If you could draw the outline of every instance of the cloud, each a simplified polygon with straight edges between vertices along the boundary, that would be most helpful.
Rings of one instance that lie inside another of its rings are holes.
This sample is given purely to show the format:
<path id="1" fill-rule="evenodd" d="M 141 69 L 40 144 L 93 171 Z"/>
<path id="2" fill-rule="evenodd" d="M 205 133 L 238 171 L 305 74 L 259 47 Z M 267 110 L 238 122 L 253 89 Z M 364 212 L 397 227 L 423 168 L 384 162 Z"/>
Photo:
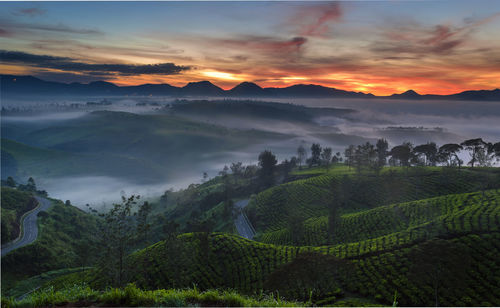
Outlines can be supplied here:
<path id="1" fill-rule="evenodd" d="M 287 25 L 292 27 L 297 35 L 303 36 L 320 37 L 325 37 L 330 29 L 330 23 L 339 21 L 343 14 L 340 4 L 337 2 L 330 2 L 316 5 L 309 5 L 305 7 L 300 7 L 299 11 L 288 20 Z"/>
<path id="2" fill-rule="evenodd" d="M 14 12 L 15 15 L 26 15 L 32 17 L 37 15 L 41 15 L 45 14 L 45 10 L 38 8 L 34 7 L 30 7 L 30 8 L 19 9 Z"/>
<path id="3" fill-rule="evenodd" d="M 139 65 L 127 64 L 98 64 L 79 62 L 70 58 L 45 55 L 38 55 L 15 51 L 10 51 L 0 50 L 0 57 L 3 63 L 20 63 L 36 67 L 54 69 L 65 71 L 86 73 L 91 75 L 98 74 L 138 75 L 143 74 L 173 75 L 192 68 L 185 66 L 179 66 L 172 63 L 166 63 Z"/>
<path id="4" fill-rule="evenodd" d="M 466 19 L 464 24 L 460 26 L 456 26 L 439 24 L 432 27 L 428 27 L 415 23 L 409 23 L 402 25 L 391 25 L 391 29 L 383 32 L 382 39 L 376 42 L 371 45 L 371 50 L 377 53 L 388 53 L 392 55 L 401 56 L 401 54 L 422 56 L 433 55 L 446 55 L 454 53 L 458 48 L 466 45 L 473 39 L 471 35 L 476 28 L 492 21 L 499 17 L 500 13 L 497 13 L 482 19 L 476 20 Z"/>
<path id="5" fill-rule="evenodd" d="M 299 52 L 301 48 L 308 40 L 304 37 L 297 36 L 287 40 L 285 40 L 273 37 L 259 36 L 247 35 L 236 39 L 219 39 L 214 42 L 216 45 L 222 44 L 228 47 L 232 47 L 242 49 L 249 49 L 266 53 L 276 54 L 291 53 L 295 53 Z"/>
<path id="6" fill-rule="evenodd" d="M 4 29 L 0 28 L 0 37 L 10 37 L 12 33 Z"/>
<path id="7" fill-rule="evenodd" d="M 75 28 L 61 23 L 55 24 L 26 23 L 22 23 L 10 20 L 0 20 L 0 26 L 9 30 L 13 32 L 19 32 L 20 30 L 37 31 L 41 31 L 61 33 L 77 34 L 88 35 L 103 35 L 104 33 L 98 29 L 88 28 Z"/>

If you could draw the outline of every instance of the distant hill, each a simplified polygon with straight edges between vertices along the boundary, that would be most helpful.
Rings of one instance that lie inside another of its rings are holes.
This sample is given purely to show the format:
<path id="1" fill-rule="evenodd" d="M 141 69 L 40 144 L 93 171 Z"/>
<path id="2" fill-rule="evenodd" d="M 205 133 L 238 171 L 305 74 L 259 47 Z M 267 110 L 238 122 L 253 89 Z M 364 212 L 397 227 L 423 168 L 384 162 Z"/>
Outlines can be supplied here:
<path id="1" fill-rule="evenodd" d="M 300 84 L 282 88 L 263 88 L 252 82 L 243 82 L 229 90 L 224 90 L 208 81 L 192 82 L 183 87 L 178 87 L 167 84 L 146 84 L 135 86 L 120 86 L 104 81 L 97 81 L 86 84 L 78 83 L 64 83 L 47 81 L 31 76 L 0 75 L 1 81 L 1 93 L 2 97 L 60 95 L 81 96 L 119 96 L 123 95 L 132 96 L 165 96 L 184 97 L 188 96 L 207 97 L 248 97 L 311 98 L 372 98 L 407 99 L 436 99 L 494 101 L 500 101 L 500 89 L 490 90 L 467 91 L 450 95 L 421 95 L 412 90 L 399 94 L 394 94 L 390 96 L 376 96 L 370 93 L 348 91 L 311 84 Z"/>

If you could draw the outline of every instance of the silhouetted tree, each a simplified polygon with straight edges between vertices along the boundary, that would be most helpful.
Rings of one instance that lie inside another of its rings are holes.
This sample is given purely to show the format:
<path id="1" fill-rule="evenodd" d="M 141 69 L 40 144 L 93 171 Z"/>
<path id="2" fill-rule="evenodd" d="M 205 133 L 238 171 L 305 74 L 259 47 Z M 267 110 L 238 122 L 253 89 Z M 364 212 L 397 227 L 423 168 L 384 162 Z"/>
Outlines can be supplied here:
<path id="1" fill-rule="evenodd" d="M 345 149 L 344 153 L 345 159 L 345 165 L 346 163 L 349 168 L 354 164 L 355 146 L 354 145 L 349 145 L 349 147 Z"/>
<path id="2" fill-rule="evenodd" d="M 71 204 L 70 200 L 66 200 L 65 203 L 66 206 L 71 206 Z"/>
<path id="3" fill-rule="evenodd" d="M 386 139 L 378 139 L 376 144 L 377 160 L 377 165 L 380 167 L 382 167 L 386 165 L 387 161 L 386 159 L 388 154 L 388 143 Z"/>
<path id="4" fill-rule="evenodd" d="M 410 166 L 410 160 L 412 156 L 412 147 L 411 143 L 404 143 L 404 144 L 396 146 L 391 149 L 390 154 L 393 158 L 399 162 L 400 166 Z"/>
<path id="5" fill-rule="evenodd" d="M 303 145 L 300 145 L 297 150 L 297 157 L 299 165 L 300 169 L 301 168 L 303 163 L 305 162 L 307 158 L 307 154 L 306 150 Z"/>
<path id="6" fill-rule="evenodd" d="M 470 155 L 471 159 L 468 164 L 473 168 L 475 163 L 478 161 L 478 152 L 483 151 L 486 144 L 482 139 L 483 138 L 475 138 L 477 139 L 472 139 L 466 140 L 460 144 L 467 150 L 468 150 Z"/>
<path id="7" fill-rule="evenodd" d="M 322 162 L 327 168 L 327 169 L 329 168 L 332 156 L 332 149 L 329 147 L 325 147 L 327 148 L 324 148 L 321 154 L 321 158 Z"/>
<path id="8" fill-rule="evenodd" d="M 446 144 L 441 146 L 438 151 L 438 160 L 442 162 L 446 162 L 447 166 L 452 166 L 456 163 L 460 168 L 462 162 L 459 157 L 457 153 L 461 151 L 463 148 L 461 145 L 457 144 L 449 143 L 451 144 Z"/>
<path id="9" fill-rule="evenodd" d="M 437 157 L 438 151 L 436 144 L 434 142 L 430 142 L 430 143 L 419 145 L 414 148 L 413 151 L 416 157 L 420 157 L 420 155 L 424 155 L 425 156 L 424 165 L 434 166 L 437 161 Z"/>
<path id="10" fill-rule="evenodd" d="M 261 152 L 258 158 L 259 162 L 259 166 L 261 167 L 260 172 L 260 176 L 263 184 L 266 186 L 272 185 L 274 181 L 274 173 L 275 167 L 277 163 L 276 156 L 270 151 L 266 150 L 262 152 Z"/>
<path id="11" fill-rule="evenodd" d="M 309 160 L 309 167 L 311 167 L 316 165 L 320 165 L 321 161 L 320 157 L 322 149 L 320 145 L 321 144 L 317 144 L 313 143 L 311 147 L 311 156 Z"/>

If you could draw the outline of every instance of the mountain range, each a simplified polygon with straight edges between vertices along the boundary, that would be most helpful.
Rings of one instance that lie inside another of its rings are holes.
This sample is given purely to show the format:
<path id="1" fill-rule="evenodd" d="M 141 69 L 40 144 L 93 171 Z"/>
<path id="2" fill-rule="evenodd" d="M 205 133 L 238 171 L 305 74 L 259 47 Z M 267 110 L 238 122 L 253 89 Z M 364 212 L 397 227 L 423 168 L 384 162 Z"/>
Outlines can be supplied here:
<path id="1" fill-rule="evenodd" d="M 183 87 L 178 87 L 167 84 L 146 84 L 134 86 L 118 86 L 110 82 L 100 81 L 91 82 L 87 84 L 77 83 L 66 83 L 47 81 L 31 76 L 0 75 L 1 81 L 1 97 L 64 95 L 77 96 L 163 96 L 186 97 L 192 96 L 203 97 L 243 97 L 248 98 L 252 97 L 281 98 L 379 98 L 402 99 L 439 99 L 462 100 L 495 101 L 500 101 L 500 89 L 467 91 L 449 95 L 436 95 L 430 94 L 422 95 L 412 90 L 388 96 L 376 96 L 370 93 L 354 92 L 311 84 L 299 84 L 281 88 L 270 87 L 263 88 L 253 82 L 243 82 L 231 89 L 225 90 L 208 81 L 192 82 Z"/>

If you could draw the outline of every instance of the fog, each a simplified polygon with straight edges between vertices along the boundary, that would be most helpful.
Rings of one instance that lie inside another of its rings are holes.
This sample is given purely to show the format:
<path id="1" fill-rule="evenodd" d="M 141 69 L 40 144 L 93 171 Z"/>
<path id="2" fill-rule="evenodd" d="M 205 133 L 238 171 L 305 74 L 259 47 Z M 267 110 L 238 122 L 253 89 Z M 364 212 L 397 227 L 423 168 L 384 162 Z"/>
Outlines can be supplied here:
<path id="1" fill-rule="evenodd" d="M 74 204 L 83 208 L 86 203 L 96 206 L 120 201 L 121 195 L 139 194 L 147 198 L 159 197 L 166 189 L 181 189 L 192 183 L 200 183 L 204 171 L 212 178 L 226 165 L 240 161 L 246 164 L 256 164 L 258 154 L 265 149 L 271 150 L 281 161 L 296 154 L 297 147 L 302 144 L 308 149 L 313 142 L 332 147 L 334 152 L 341 152 L 350 144 L 358 144 L 368 141 L 374 142 L 378 138 L 386 138 L 392 146 L 408 141 L 417 144 L 433 141 L 440 145 L 451 142 L 460 142 L 466 139 L 480 137 L 487 141 L 494 142 L 500 141 L 500 102 L 444 101 L 435 101 L 332 99 L 273 99 L 269 101 L 295 104 L 309 107 L 348 108 L 356 111 L 342 117 L 320 116 L 310 121 L 277 120 L 257 118 L 253 116 L 226 116 L 180 115 L 190 119 L 241 130 L 257 130 L 284 134 L 282 138 L 247 144 L 231 151 L 194 153 L 198 156 L 195 162 L 178 166 L 161 181 L 146 184 L 139 176 L 132 180 L 109 175 L 95 175 L 73 176 L 68 169 L 69 175 L 64 177 L 36 177 L 39 187 L 48 191 L 50 196 L 64 200 L 70 200 Z M 89 106 L 82 100 L 71 100 L 43 102 L 25 102 L 18 108 L 2 114 L 2 137 L 15 138 L 22 132 L 60 125 L 63 121 L 72 121 L 96 110 L 124 111 L 140 114 L 165 114 L 165 106 L 176 102 L 171 98 L 111 98 L 112 105 L 102 106 Z M 466 163 L 469 159 L 468 154 L 464 152 L 459 155 Z M 174 155 L 183 156 L 182 149 Z M 2 178 L 8 176 L 2 173 Z M 408 129 L 414 127 L 419 129 Z"/>

